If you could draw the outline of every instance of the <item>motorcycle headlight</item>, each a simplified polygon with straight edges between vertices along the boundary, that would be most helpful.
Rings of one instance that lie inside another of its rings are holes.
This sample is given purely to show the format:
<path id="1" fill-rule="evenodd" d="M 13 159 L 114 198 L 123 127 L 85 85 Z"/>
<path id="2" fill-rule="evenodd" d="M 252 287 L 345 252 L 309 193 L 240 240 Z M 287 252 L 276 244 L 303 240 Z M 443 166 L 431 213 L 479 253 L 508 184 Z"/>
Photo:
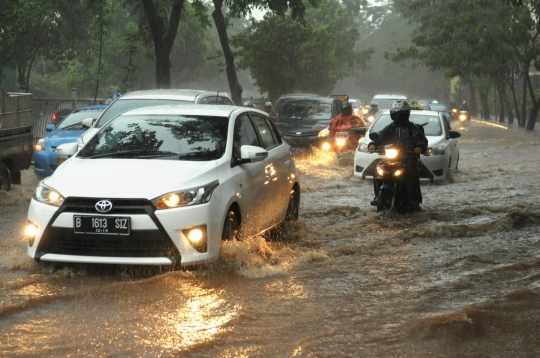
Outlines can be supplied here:
<path id="1" fill-rule="evenodd" d="M 330 135 L 330 131 L 326 128 L 322 130 L 318 133 L 318 137 L 326 137 Z"/>
<path id="2" fill-rule="evenodd" d="M 336 141 L 336 145 L 340 146 L 340 147 L 345 145 L 346 141 L 344 138 L 338 138 Z"/>
<path id="3" fill-rule="evenodd" d="M 368 115 L 367 120 L 368 122 L 372 123 L 374 120 L 375 119 L 373 115 L 369 116 Z"/>
<path id="4" fill-rule="evenodd" d="M 168 193 L 152 200 L 151 202 L 157 210 L 175 208 L 185 206 L 189 206 L 207 203 L 210 201 L 213 192 L 219 185 L 219 181 L 215 181 L 206 185 L 194 188 Z"/>
<path id="5" fill-rule="evenodd" d="M 35 150 L 42 151 L 46 150 L 45 149 L 44 139 L 42 138 L 43 139 L 39 139 L 35 146 Z"/>
<path id="6" fill-rule="evenodd" d="M 457 113 L 457 109 L 455 108 L 453 109 L 452 110 L 453 113 Z"/>
<path id="7" fill-rule="evenodd" d="M 385 156 L 389 159 L 394 159 L 398 157 L 399 151 L 396 149 L 386 149 L 385 152 Z"/>
<path id="8" fill-rule="evenodd" d="M 358 147 L 358 151 L 363 152 L 368 152 L 368 149 L 369 145 L 364 142 L 361 142 Z"/>
<path id="9" fill-rule="evenodd" d="M 445 147 L 441 146 L 437 146 L 439 147 L 428 148 L 427 153 L 429 155 L 444 155 L 445 153 Z"/>
<path id="10" fill-rule="evenodd" d="M 33 198 L 38 201 L 47 204 L 58 207 L 61 206 L 65 199 L 59 192 L 52 188 L 46 185 L 41 181 L 38 185 L 34 192 Z"/>

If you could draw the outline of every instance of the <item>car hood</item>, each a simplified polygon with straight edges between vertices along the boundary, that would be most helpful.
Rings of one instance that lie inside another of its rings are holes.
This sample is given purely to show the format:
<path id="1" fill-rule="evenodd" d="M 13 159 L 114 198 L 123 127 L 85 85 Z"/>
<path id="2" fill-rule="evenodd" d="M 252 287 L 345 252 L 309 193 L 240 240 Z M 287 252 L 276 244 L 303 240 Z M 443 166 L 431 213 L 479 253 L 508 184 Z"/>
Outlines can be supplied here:
<path id="1" fill-rule="evenodd" d="M 275 122 L 276 127 L 284 134 L 296 134 L 297 132 L 306 133 L 317 133 L 322 130 L 328 127 L 330 120 L 280 120 Z"/>
<path id="2" fill-rule="evenodd" d="M 45 137 L 45 141 L 46 145 L 54 148 L 62 144 L 75 142 L 86 130 L 66 130 L 64 131 L 52 131 Z"/>
<path id="3" fill-rule="evenodd" d="M 52 176 L 45 179 L 44 183 L 57 190 L 65 197 L 121 198 L 140 198 L 153 199 L 167 193 L 178 190 L 191 188 L 206 184 L 217 180 L 217 163 L 213 161 L 208 162 L 150 159 L 82 159 L 73 157 L 58 167 Z"/>

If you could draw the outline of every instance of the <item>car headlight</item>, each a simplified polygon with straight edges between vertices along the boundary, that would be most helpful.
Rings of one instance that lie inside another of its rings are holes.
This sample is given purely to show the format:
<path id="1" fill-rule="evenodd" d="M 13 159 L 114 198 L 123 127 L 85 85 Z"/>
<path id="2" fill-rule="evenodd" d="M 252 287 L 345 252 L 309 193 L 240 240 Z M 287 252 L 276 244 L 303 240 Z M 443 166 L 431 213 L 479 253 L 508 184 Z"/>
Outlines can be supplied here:
<path id="1" fill-rule="evenodd" d="M 373 115 L 369 116 L 368 115 L 367 120 L 368 122 L 372 123 L 374 120 L 375 119 Z"/>
<path id="2" fill-rule="evenodd" d="M 329 132 L 328 128 L 326 128 L 322 130 L 318 133 L 318 137 L 326 137 L 330 135 L 330 130 Z"/>
<path id="3" fill-rule="evenodd" d="M 34 192 L 33 198 L 38 201 L 47 204 L 58 207 L 61 206 L 65 199 L 59 192 L 52 188 L 46 185 L 41 181 L 38 185 Z"/>
<path id="4" fill-rule="evenodd" d="M 427 153 L 429 155 L 444 155 L 445 153 L 445 147 L 441 146 L 436 146 L 438 147 L 428 148 Z"/>
<path id="5" fill-rule="evenodd" d="M 219 181 L 215 181 L 204 186 L 168 193 L 152 200 L 151 202 L 157 210 L 175 208 L 185 206 L 189 206 L 207 203 L 210 201 L 213 192 L 219 185 Z"/>
<path id="6" fill-rule="evenodd" d="M 358 151 L 363 152 L 368 152 L 368 149 L 369 145 L 367 143 L 363 142 L 361 142 L 358 147 Z"/>
<path id="7" fill-rule="evenodd" d="M 46 150 L 45 149 L 44 139 L 42 138 L 43 139 L 39 139 L 35 146 L 35 150 L 42 151 Z"/>

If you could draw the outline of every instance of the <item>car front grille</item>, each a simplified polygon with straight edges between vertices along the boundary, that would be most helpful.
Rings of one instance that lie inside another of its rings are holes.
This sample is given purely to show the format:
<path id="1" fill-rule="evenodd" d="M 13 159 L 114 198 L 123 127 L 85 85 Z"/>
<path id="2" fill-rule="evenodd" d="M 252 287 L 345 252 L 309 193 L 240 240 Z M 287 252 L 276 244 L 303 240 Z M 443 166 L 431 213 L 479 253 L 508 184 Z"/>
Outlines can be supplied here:
<path id="1" fill-rule="evenodd" d="M 42 255 L 48 253 L 66 255 L 117 257 L 180 257 L 179 252 L 167 235 L 162 233 L 158 230 L 131 231 L 130 235 L 75 234 L 72 228 L 67 228 L 49 227 L 45 231 L 41 239 L 37 251 Z"/>
<path id="2" fill-rule="evenodd" d="M 153 213 L 154 210 L 150 201 L 146 199 L 107 199 L 112 202 L 113 206 L 112 210 L 106 213 L 109 214 L 148 214 Z M 64 202 L 62 212 L 70 212 L 88 214 L 102 214 L 95 209 L 95 204 L 102 199 L 90 198 L 86 198 L 68 197 Z"/>

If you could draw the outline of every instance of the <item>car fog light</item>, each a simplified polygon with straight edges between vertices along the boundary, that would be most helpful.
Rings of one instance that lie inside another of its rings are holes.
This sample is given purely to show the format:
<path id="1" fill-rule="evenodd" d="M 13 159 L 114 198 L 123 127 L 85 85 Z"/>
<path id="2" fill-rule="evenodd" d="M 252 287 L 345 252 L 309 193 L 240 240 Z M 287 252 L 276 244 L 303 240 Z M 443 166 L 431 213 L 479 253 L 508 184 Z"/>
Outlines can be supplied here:
<path id="1" fill-rule="evenodd" d="M 208 242 L 207 234 L 207 230 L 205 225 L 194 227 L 181 230 L 195 250 L 199 252 L 207 252 L 207 240 Z"/>
<path id="2" fill-rule="evenodd" d="M 329 150 L 330 150 L 330 144 L 326 142 L 326 144 L 325 142 L 322 146 L 322 149 L 326 151 Z"/>
<path id="3" fill-rule="evenodd" d="M 30 221 L 29 220 L 25 230 L 25 231 L 28 241 L 29 246 L 31 247 L 33 244 L 36 236 L 38 232 L 38 226 Z"/>

